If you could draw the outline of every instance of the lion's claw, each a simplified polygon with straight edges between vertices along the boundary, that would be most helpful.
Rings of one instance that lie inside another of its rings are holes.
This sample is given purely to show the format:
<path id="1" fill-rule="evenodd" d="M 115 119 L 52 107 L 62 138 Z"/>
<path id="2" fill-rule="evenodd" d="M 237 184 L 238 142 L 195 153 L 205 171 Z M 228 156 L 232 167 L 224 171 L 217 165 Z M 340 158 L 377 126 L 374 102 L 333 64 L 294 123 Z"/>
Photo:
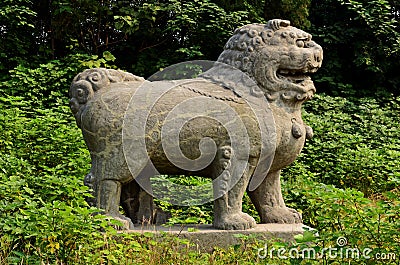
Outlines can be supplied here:
<path id="1" fill-rule="evenodd" d="M 265 209 L 265 210 L 261 216 L 262 223 L 285 223 L 287 224 L 302 223 L 302 215 L 294 209 L 286 207 L 264 207 L 268 209 Z"/>
<path id="2" fill-rule="evenodd" d="M 214 227 L 218 229 L 231 230 L 244 230 L 249 229 L 255 227 L 256 223 L 253 217 L 245 213 L 238 213 L 234 214 L 226 215 L 220 218 L 220 220 L 214 222 Z"/>

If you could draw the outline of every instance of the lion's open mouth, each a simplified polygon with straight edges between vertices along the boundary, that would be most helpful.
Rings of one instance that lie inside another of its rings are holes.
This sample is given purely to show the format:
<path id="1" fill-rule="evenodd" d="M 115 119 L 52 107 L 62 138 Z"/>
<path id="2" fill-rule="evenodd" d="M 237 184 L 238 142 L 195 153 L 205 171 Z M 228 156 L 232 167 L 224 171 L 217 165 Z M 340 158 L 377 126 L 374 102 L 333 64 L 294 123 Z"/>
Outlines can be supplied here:
<path id="1" fill-rule="evenodd" d="M 292 91 L 291 93 L 287 92 L 282 94 L 282 98 L 283 97 L 288 100 L 294 99 L 298 102 L 302 102 L 308 100 L 312 98 L 316 90 L 312 80 L 309 74 L 316 72 L 317 68 L 305 68 L 297 70 L 279 69 L 276 73 L 276 77 L 282 82 L 287 84 L 288 83 L 295 85 L 290 87 L 286 88 Z"/>
<path id="2" fill-rule="evenodd" d="M 277 77 L 282 80 L 285 80 L 292 83 L 305 86 L 307 82 L 305 82 L 311 80 L 311 78 L 308 74 L 316 71 L 316 69 L 310 70 L 304 70 L 306 69 L 299 70 L 295 70 L 279 69 L 277 72 Z"/>

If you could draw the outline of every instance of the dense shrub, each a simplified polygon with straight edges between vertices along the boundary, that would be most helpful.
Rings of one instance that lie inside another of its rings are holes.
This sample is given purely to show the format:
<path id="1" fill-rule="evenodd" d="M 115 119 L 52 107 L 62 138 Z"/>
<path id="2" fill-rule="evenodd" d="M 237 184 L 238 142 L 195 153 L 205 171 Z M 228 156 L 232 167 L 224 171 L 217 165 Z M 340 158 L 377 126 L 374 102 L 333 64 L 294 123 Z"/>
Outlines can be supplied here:
<path id="1" fill-rule="evenodd" d="M 400 169 L 398 165 L 400 158 L 400 138 L 398 137 L 400 125 L 400 118 L 398 114 L 400 109 L 400 98 L 388 97 L 385 101 L 372 98 L 346 98 L 317 95 L 314 99 L 306 104 L 305 111 L 305 121 L 314 129 L 315 137 L 307 143 L 303 153 L 297 162 L 305 166 L 307 171 L 315 173 L 315 180 L 328 184 L 333 184 L 339 187 L 351 187 L 359 190 L 367 196 L 377 193 L 391 190 L 400 184 Z"/>
<path id="2" fill-rule="evenodd" d="M 93 216 L 99 210 L 88 207 L 84 197 L 89 195 L 88 190 L 82 183 L 82 179 L 88 170 L 89 155 L 82 139 L 80 130 L 77 128 L 68 108 L 68 99 L 67 94 L 70 79 L 87 64 L 98 62 L 95 58 L 84 56 L 76 56 L 65 61 L 52 61 L 36 69 L 18 67 L 11 72 L 11 78 L 2 83 L 0 98 L 0 164 L 0 232 L 2 249 L 9 250 L 1 254 L 0 260 L 15 263 L 35 264 L 42 260 L 46 261 L 67 260 L 84 245 L 100 236 L 99 228 L 107 223 L 99 216 Z M 79 59 L 86 59 L 85 63 Z"/>
<path id="3" fill-rule="evenodd" d="M 371 199 L 365 198 L 362 192 L 349 188 L 343 189 L 317 182 L 312 180 L 313 174 L 308 173 L 309 177 L 299 178 L 290 184 L 285 183 L 284 190 L 287 204 L 303 211 L 304 223 L 317 230 L 306 232 L 301 236 L 297 237 L 297 242 L 293 244 L 281 243 L 271 243 L 271 247 L 282 247 L 287 250 L 294 249 L 300 253 L 304 250 L 320 254 L 319 258 L 300 257 L 296 259 L 292 259 L 286 264 L 398 264 L 400 247 L 400 237 L 398 232 L 400 228 L 400 203 L 399 198 L 400 192 L 397 188 L 391 192 L 386 192 L 378 198 Z M 274 261 L 283 262 L 276 255 Z"/>

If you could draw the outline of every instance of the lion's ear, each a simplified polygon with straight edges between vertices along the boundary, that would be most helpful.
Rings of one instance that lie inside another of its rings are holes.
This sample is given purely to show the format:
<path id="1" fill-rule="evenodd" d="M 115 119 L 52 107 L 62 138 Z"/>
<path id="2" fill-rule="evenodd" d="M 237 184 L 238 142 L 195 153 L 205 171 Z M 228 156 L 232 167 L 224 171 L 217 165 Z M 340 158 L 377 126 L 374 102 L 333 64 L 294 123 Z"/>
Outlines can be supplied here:
<path id="1" fill-rule="evenodd" d="M 272 19 L 267 22 L 267 27 L 268 27 L 275 31 L 279 30 L 281 28 L 290 26 L 290 21 L 288 20 L 276 19 Z"/>

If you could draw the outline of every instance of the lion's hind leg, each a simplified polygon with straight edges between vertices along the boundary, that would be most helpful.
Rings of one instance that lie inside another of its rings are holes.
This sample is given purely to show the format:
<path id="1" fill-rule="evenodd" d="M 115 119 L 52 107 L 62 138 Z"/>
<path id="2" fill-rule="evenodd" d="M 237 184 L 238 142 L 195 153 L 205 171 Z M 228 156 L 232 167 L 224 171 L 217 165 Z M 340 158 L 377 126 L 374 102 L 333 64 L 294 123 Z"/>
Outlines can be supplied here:
<path id="1" fill-rule="evenodd" d="M 237 166 L 235 162 L 237 162 L 232 154 L 232 148 L 229 146 L 224 146 L 219 149 L 217 155 L 214 166 L 214 178 L 213 182 L 214 192 L 214 198 L 217 198 L 214 202 L 214 227 L 219 229 L 232 230 L 243 230 L 251 228 L 256 225 L 254 218 L 247 214 L 242 212 L 242 199 L 248 183 L 250 175 L 249 172 L 249 165 L 246 165 L 244 172 L 236 172 Z M 238 179 L 232 178 L 233 174 L 241 174 Z M 237 181 L 236 183 L 232 183 L 232 181 Z"/>
<path id="2" fill-rule="evenodd" d="M 136 224 L 143 225 L 154 224 L 158 223 L 157 217 L 160 217 L 161 211 L 159 211 L 154 203 L 152 195 L 146 192 L 134 179 L 132 181 L 122 186 L 121 201 L 121 205 L 124 210 L 126 215 Z"/>
<path id="3" fill-rule="evenodd" d="M 104 214 L 122 222 L 122 227 L 117 227 L 124 229 L 133 229 L 133 224 L 130 218 L 122 215 L 119 210 L 121 195 L 122 183 L 128 182 L 132 177 L 126 165 L 121 164 L 120 162 L 116 162 L 116 159 L 112 158 L 105 159 L 105 158 L 98 156 L 92 156 L 92 163 L 91 174 L 94 181 L 94 194 L 96 203 L 96 207 L 102 210 Z"/>
<path id="4" fill-rule="evenodd" d="M 134 225 L 131 219 L 123 215 L 119 211 L 119 205 L 121 193 L 121 184 L 119 181 L 106 179 L 107 180 L 100 180 L 99 185 L 99 194 L 98 207 L 103 210 L 104 210 L 104 214 L 110 216 L 115 219 L 121 222 L 123 226 L 120 228 L 127 229 L 133 229 Z"/>

